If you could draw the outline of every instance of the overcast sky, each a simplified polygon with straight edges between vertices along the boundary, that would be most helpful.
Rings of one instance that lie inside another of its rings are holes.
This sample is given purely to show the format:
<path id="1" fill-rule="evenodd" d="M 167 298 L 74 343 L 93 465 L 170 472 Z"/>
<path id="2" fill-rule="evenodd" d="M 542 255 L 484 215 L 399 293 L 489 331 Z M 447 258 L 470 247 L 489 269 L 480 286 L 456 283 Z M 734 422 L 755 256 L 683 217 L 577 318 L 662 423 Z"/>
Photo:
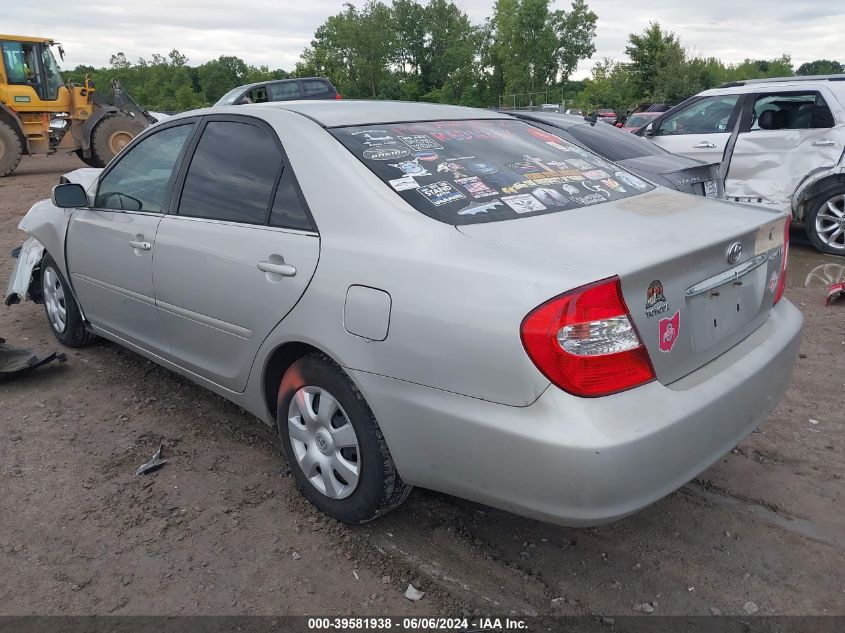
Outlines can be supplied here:
<path id="1" fill-rule="evenodd" d="M 316 28 L 330 15 L 341 10 L 343 0 L 191 0 L 90 1 L 64 0 L 59 7 L 54 0 L 4 0 L 3 32 L 15 34 L 52 37 L 63 43 L 66 51 L 65 69 L 79 64 L 106 65 L 111 54 L 121 50 L 132 60 L 177 48 L 195 65 L 224 54 L 237 55 L 252 64 L 292 69 L 304 47 L 308 45 Z M 768 0 L 762 3 L 739 0 L 645 0 L 636 3 L 623 0 L 587 0 L 598 16 L 595 60 L 605 57 L 622 59 L 628 33 L 641 30 L 653 19 L 679 34 L 684 45 L 702 56 L 715 56 L 726 62 L 739 62 L 746 58 L 771 58 L 788 52 L 796 65 L 822 57 L 845 62 L 845 3 L 840 0 Z M 491 13 L 493 0 L 456 0 L 474 22 L 480 24 Z M 584 61 L 574 78 L 587 76 L 593 62 Z M 559 8 L 570 6 L 566 0 L 558 0 L 552 5 Z"/>

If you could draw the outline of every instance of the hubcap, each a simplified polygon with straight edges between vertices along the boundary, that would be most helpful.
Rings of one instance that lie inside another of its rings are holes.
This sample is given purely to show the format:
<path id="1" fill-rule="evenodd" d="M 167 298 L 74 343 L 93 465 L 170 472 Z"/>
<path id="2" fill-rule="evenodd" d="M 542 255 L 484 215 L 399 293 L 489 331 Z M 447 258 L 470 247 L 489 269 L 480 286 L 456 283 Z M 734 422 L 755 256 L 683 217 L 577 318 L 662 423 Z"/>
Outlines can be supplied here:
<path id="1" fill-rule="evenodd" d="M 109 145 L 115 155 L 126 146 L 131 141 L 133 137 L 131 133 L 123 131 L 119 131 L 112 134 L 109 141 Z"/>
<path id="2" fill-rule="evenodd" d="M 296 461 L 310 483 L 325 496 L 334 499 L 343 499 L 352 494 L 357 487 L 360 471 L 360 457 L 357 435 L 345 412 L 335 398 L 327 390 L 314 386 L 304 386 L 297 391 L 291 401 L 288 413 L 288 432 Z"/>
<path id="3" fill-rule="evenodd" d="M 838 194 L 823 204 L 816 216 L 815 221 L 815 229 L 821 241 L 833 249 L 841 250 L 845 250 L 845 194 Z"/>
<path id="4" fill-rule="evenodd" d="M 55 270 L 51 268 L 47 268 L 44 272 L 42 285 L 43 297 L 47 312 L 51 325 L 56 332 L 61 333 L 65 332 L 67 315 L 65 299 L 65 294 L 58 275 Z"/>

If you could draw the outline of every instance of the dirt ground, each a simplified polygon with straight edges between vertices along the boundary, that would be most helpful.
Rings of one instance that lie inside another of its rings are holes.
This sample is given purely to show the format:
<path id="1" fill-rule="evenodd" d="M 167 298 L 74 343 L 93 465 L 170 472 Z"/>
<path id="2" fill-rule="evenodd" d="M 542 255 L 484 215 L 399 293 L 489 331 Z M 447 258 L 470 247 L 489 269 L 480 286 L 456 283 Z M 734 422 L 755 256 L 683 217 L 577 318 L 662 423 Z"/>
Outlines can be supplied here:
<path id="1" fill-rule="evenodd" d="M 801 352 L 788 393 L 766 423 L 734 451 L 681 490 L 630 518 L 596 529 L 568 529 L 540 523 L 436 493 L 416 490 L 402 508 L 380 521 L 352 529 L 325 518 L 300 499 L 274 436 L 257 420 L 218 397 L 111 343 L 67 351 L 69 360 L 0 387 L 0 614 L 455 614 L 487 612 L 499 614 L 633 614 L 632 606 L 648 602 L 656 614 L 845 614 L 845 304 L 824 307 L 822 290 L 803 287 L 807 276 L 827 263 L 829 273 L 840 264 L 795 244 L 787 296 L 803 311 L 806 322 Z M 32 203 L 47 196 L 61 174 L 82 165 L 73 158 L 26 158 L 15 176 L 0 180 L 0 285 L 4 289 L 13 265 L 8 253 L 25 238 L 16 225 Z M 47 353 L 57 348 L 40 305 L 0 306 L 0 338 Z M 169 464 L 154 474 L 137 478 L 133 471 L 150 457 L 161 441 Z M 409 581 L 427 594 L 415 604 L 402 596 Z"/>

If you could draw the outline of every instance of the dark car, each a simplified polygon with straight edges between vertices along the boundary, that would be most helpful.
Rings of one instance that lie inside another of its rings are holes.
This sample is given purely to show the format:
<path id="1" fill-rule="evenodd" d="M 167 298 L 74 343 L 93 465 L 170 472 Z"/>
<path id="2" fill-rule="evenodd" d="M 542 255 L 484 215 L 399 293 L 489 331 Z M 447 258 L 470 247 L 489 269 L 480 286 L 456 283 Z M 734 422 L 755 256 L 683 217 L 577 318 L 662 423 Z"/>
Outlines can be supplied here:
<path id="1" fill-rule="evenodd" d="M 582 117 L 540 112 L 510 112 L 512 116 L 528 121 L 539 127 L 586 148 L 605 158 L 622 166 L 655 183 L 681 191 L 711 197 L 722 197 L 722 187 L 719 176 L 719 163 L 707 163 L 670 153 L 650 141 L 610 125 L 598 125 Z"/>
<path id="2" fill-rule="evenodd" d="M 270 102 L 277 101 L 327 99 L 342 99 L 332 83 L 328 79 L 319 77 L 288 79 L 242 85 L 228 92 L 216 102 L 214 106 Z"/>

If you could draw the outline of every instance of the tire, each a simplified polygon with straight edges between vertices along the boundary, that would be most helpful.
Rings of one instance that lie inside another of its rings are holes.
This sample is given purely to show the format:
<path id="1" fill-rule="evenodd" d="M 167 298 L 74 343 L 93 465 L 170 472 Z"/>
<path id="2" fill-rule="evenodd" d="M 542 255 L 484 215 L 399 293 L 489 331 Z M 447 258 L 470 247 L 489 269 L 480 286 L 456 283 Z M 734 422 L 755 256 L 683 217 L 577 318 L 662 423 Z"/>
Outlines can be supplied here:
<path id="1" fill-rule="evenodd" d="M 99 167 L 97 160 L 92 156 L 87 159 L 84 155 L 83 150 L 79 149 L 74 152 L 76 155 L 82 162 L 91 167 Z"/>
<path id="2" fill-rule="evenodd" d="M 813 246 L 818 250 L 824 253 L 839 255 L 845 255 L 845 185 L 838 185 L 812 200 L 804 220 L 806 233 Z"/>
<path id="3" fill-rule="evenodd" d="M 45 254 L 41 264 L 41 292 L 48 323 L 55 337 L 64 345 L 68 347 L 80 347 L 90 343 L 97 337 L 85 329 L 83 318 L 76 302 L 58 267 L 52 257 Z"/>
<path id="4" fill-rule="evenodd" d="M 20 138 L 12 127 L 6 123 L 0 120 L 0 177 L 6 176 L 12 174 L 19 164 L 23 153 L 23 147 Z"/>
<path id="5" fill-rule="evenodd" d="M 282 378 L 278 394 L 277 424 L 283 450 L 300 490 L 306 498 L 324 513 L 343 523 L 358 524 L 372 520 L 396 508 L 406 499 L 412 487 L 402 482 L 377 422 L 363 396 L 348 377 L 333 361 L 323 354 L 312 354 L 295 361 Z M 332 399 L 338 405 L 334 416 L 328 416 L 329 409 L 324 409 Z M 350 474 L 357 469 L 357 482 Z"/>
<path id="6" fill-rule="evenodd" d="M 97 167 L 104 167 L 125 146 L 146 127 L 131 116 L 117 114 L 107 116 L 96 124 L 91 135 L 91 162 L 87 164 Z"/>

